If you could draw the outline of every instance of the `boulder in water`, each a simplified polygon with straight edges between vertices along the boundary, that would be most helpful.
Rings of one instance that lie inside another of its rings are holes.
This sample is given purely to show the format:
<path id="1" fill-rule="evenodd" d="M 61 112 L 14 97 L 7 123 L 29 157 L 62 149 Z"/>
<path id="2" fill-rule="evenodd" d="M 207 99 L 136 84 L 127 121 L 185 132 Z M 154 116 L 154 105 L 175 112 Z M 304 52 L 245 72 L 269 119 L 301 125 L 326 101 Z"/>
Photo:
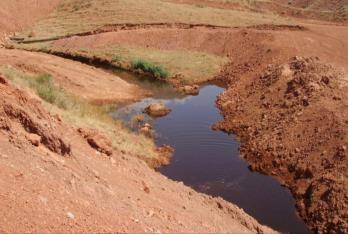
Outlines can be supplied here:
<path id="1" fill-rule="evenodd" d="M 154 103 L 156 104 L 152 104 L 147 107 L 146 107 L 144 111 L 149 115 L 153 117 L 161 117 L 165 116 L 171 112 L 171 109 L 167 108 L 164 104 L 160 103 Z"/>

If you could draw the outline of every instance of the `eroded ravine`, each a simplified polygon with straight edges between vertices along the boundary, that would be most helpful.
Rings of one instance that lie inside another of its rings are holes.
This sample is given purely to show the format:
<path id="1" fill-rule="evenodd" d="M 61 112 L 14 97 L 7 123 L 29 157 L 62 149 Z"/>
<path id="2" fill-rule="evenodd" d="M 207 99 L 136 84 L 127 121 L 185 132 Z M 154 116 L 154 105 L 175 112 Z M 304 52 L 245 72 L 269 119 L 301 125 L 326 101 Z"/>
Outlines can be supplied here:
<path id="1" fill-rule="evenodd" d="M 162 173 L 172 179 L 183 182 L 199 191 L 216 196 L 220 196 L 242 208 L 260 222 L 282 232 L 289 233 L 305 233 L 309 232 L 302 220 L 296 214 L 293 198 L 288 190 L 284 188 L 274 179 L 249 170 L 246 162 L 239 156 L 239 143 L 234 137 L 221 132 L 212 130 L 210 126 L 222 119 L 215 105 L 216 96 L 224 90 L 214 85 L 203 87 L 199 96 L 179 97 L 169 99 L 161 97 L 147 98 L 119 109 L 113 113 L 113 117 L 125 120 L 135 130 L 137 129 L 131 123 L 134 116 L 141 114 L 143 109 L 149 104 L 155 102 L 164 102 L 172 111 L 168 116 L 156 119 L 145 117 L 145 121 L 149 122 L 155 128 L 157 144 L 168 144 L 174 147 L 175 151 L 171 164 L 161 169 Z"/>

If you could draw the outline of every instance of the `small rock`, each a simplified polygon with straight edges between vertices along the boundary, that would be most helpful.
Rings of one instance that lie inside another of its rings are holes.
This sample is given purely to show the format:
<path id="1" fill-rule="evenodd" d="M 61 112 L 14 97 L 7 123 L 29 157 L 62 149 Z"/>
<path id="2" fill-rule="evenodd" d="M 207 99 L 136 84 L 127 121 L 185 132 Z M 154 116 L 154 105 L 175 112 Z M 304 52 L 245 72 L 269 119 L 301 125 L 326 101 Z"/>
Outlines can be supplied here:
<path id="1" fill-rule="evenodd" d="M 7 80 L 4 78 L 0 76 L 0 83 L 3 84 L 8 84 Z"/>
<path id="2" fill-rule="evenodd" d="M 150 193 L 150 189 L 149 188 L 145 183 L 146 182 L 142 181 L 143 189 L 145 192 L 149 194 Z"/>
<path id="3" fill-rule="evenodd" d="M 152 210 L 151 209 L 148 213 L 148 217 L 153 217 L 154 215 L 154 211 Z"/>
<path id="4" fill-rule="evenodd" d="M 116 160 L 112 157 L 110 159 L 112 165 L 115 165 L 116 164 Z"/>
<path id="5" fill-rule="evenodd" d="M 145 118 L 144 115 L 140 114 L 135 116 L 134 115 L 133 119 L 135 122 L 140 123 L 144 122 Z"/>
<path id="6" fill-rule="evenodd" d="M 174 148 L 168 145 L 163 145 L 159 147 L 155 150 L 158 152 L 159 156 L 157 160 L 159 165 L 157 166 L 165 165 L 169 165 L 173 154 L 174 152 Z M 155 167 L 157 167 L 156 165 Z"/>
<path id="7" fill-rule="evenodd" d="M 167 108 L 163 103 L 155 103 L 157 104 L 152 104 L 147 107 L 144 111 L 149 115 L 153 117 L 161 117 L 165 116 L 171 112 L 171 109 Z"/>
<path id="8" fill-rule="evenodd" d="M 198 85 L 194 85 L 190 86 L 191 85 L 188 85 L 184 86 L 178 89 L 182 92 L 187 95 L 198 95 L 199 93 L 199 87 Z"/>
<path id="9" fill-rule="evenodd" d="M 217 201 L 217 205 L 219 209 L 223 209 L 223 207 L 221 203 Z"/>
<path id="10" fill-rule="evenodd" d="M 153 135 L 152 126 L 150 124 L 146 123 L 140 128 L 139 132 L 148 137 L 152 137 Z"/>
<path id="11" fill-rule="evenodd" d="M 327 85 L 331 82 L 330 81 L 329 77 L 325 76 L 324 75 L 321 79 L 321 83 L 322 82 L 326 85 Z"/>
<path id="12" fill-rule="evenodd" d="M 87 143 L 88 141 L 89 145 L 98 151 L 105 154 L 109 156 L 113 154 L 112 153 L 113 150 L 111 141 L 106 137 L 103 135 L 97 132 L 93 132 L 86 135 Z"/>
<path id="13" fill-rule="evenodd" d="M 309 105 L 309 101 L 307 96 L 304 96 L 302 100 L 304 106 L 308 106 Z"/>
<path id="14" fill-rule="evenodd" d="M 75 215 L 73 213 L 69 212 L 67 212 L 67 217 L 70 219 L 75 219 Z"/>
<path id="15" fill-rule="evenodd" d="M 41 136 L 40 136 L 36 134 L 29 134 L 27 137 L 28 141 L 33 145 L 37 147 L 40 145 L 41 140 Z"/>

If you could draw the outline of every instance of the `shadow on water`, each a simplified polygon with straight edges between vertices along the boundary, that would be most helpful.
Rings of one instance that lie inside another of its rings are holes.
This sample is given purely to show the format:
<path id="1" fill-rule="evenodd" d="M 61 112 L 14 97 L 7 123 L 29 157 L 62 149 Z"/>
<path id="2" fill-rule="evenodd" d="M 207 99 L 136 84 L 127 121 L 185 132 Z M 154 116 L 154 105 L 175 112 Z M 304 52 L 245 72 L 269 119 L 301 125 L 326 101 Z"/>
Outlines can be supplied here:
<path id="1" fill-rule="evenodd" d="M 297 216 L 294 205 L 295 203 L 289 191 L 281 186 L 275 179 L 258 173 L 249 171 L 247 163 L 239 156 L 239 143 L 233 135 L 228 135 L 222 132 L 212 130 L 211 125 L 222 119 L 215 105 L 216 96 L 224 90 L 211 84 L 202 88 L 199 96 L 192 97 L 158 98 L 147 98 L 139 102 L 118 109 L 113 116 L 128 123 L 133 116 L 140 113 L 149 103 L 162 101 L 173 111 L 167 116 L 162 118 L 154 119 L 147 117 L 147 121 L 152 124 L 157 134 L 156 144 L 168 144 L 176 148 L 171 165 L 161 168 L 161 173 L 174 180 L 181 181 L 199 191 L 216 196 L 220 196 L 244 209 L 249 214 L 254 217 L 260 222 L 284 233 L 310 233 L 301 219 Z"/>

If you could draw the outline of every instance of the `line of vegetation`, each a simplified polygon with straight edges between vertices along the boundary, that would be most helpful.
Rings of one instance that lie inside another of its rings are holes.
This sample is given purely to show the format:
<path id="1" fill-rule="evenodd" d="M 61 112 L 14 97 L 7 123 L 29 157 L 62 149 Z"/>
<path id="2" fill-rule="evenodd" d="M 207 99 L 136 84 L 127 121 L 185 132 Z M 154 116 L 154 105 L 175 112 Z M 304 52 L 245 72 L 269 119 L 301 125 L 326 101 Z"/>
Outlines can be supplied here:
<path id="1" fill-rule="evenodd" d="M 60 88 L 55 86 L 52 82 L 52 78 L 50 75 L 46 74 L 42 74 L 35 77 L 34 78 L 29 80 L 29 84 L 32 89 L 34 89 L 37 95 L 44 100 L 49 103 L 55 105 L 60 108 L 67 110 L 69 101 L 68 100 L 67 95 L 64 90 Z"/>
<path id="2" fill-rule="evenodd" d="M 152 75 L 157 78 L 166 78 L 169 76 L 169 72 L 164 68 L 162 66 L 156 65 L 152 63 L 145 61 L 141 59 L 137 59 L 132 62 L 132 65 L 134 69 L 139 69 L 146 73 L 150 73 Z"/>
<path id="3" fill-rule="evenodd" d="M 115 105 L 95 105 L 88 102 L 84 99 L 69 93 L 54 83 L 54 79 L 48 74 L 32 75 L 28 75 L 12 67 L 4 66 L 0 66 L 0 72 L 17 85 L 25 89 L 28 88 L 33 91 L 44 101 L 44 106 L 49 112 L 58 114 L 67 122 L 77 127 L 96 129 L 109 137 L 112 141 L 114 146 L 120 150 L 127 152 L 145 161 L 151 166 L 156 165 L 159 154 L 155 151 L 156 147 L 153 141 L 144 135 L 131 132 L 121 121 L 115 120 L 111 117 L 110 113 L 115 109 Z"/>

